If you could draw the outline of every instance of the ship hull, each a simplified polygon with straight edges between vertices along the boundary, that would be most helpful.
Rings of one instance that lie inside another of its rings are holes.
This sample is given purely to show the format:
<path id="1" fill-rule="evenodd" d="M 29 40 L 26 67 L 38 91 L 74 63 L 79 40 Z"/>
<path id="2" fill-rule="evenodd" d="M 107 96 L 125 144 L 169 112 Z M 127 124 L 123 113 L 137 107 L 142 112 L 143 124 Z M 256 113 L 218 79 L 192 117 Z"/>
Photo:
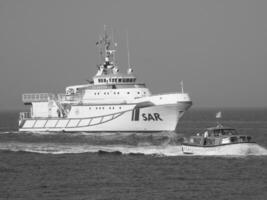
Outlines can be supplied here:
<path id="1" fill-rule="evenodd" d="M 242 143 L 232 143 L 219 145 L 211 146 L 200 146 L 185 144 L 182 145 L 182 152 L 185 154 L 197 155 L 202 156 L 226 156 L 245 155 L 249 155 L 254 151 L 252 150 L 256 148 L 259 146 L 255 143 L 251 142 L 246 142 Z"/>
<path id="2" fill-rule="evenodd" d="M 157 105 L 145 107 L 134 107 L 133 109 L 125 110 L 121 112 L 112 113 L 107 115 L 85 118 L 38 118 L 24 119 L 20 121 L 19 131 L 34 132 L 149 132 L 170 131 L 174 131 L 177 125 L 179 120 L 187 109 L 191 106 L 192 102 L 183 102 L 177 104 Z"/>

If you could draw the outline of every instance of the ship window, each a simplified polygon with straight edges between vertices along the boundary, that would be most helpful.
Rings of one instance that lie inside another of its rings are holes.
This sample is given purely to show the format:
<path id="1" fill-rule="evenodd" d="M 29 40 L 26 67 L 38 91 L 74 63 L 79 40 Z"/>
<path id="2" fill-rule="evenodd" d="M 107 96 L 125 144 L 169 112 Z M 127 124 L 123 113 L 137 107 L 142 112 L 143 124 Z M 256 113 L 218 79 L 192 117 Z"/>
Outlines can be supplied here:
<path id="1" fill-rule="evenodd" d="M 122 81 L 121 77 L 119 80 L 118 78 L 118 82 L 122 82 Z"/>
<path id="2" fill-rule="evenodd" d="M 127 77 L 126 82 L 130 82 L 130 79 L 128 78 Z"/>
<path id="3" fill-rule="evenodd" d="M 113 93 L 116 95 L 116 92 Z"/>
<path id="4" fill-rule="evenodd" d="M 104 107 L 101 108 L 104 109 Z"/>
<path id="5" fill-rule="evenodd" d="M 121 109 L 121 107 L 118 108 Z"/>
<path id="6" fill-rule="evenodd" d="M 130 92 L 127 92 L 127 94 L 130 94 Z"/>
<path id="7" fill-rule="evenodd" d="M 140 92 L 137 92 L 137 94 L 140 94 Z"/>

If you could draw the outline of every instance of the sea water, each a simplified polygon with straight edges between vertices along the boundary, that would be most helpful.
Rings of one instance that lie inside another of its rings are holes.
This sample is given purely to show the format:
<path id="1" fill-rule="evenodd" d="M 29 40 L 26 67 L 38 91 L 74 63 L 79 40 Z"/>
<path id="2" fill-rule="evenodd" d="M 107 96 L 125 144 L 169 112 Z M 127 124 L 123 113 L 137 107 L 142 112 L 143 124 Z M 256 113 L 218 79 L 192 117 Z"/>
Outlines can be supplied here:
<path id="1" fill-rule="evenodd" d="M 224 109 L 221 123 L 238 129 L 240 133 L 252 136 L 259 145 L 248 155 L 243 154 L 232 156 L 186 156 L 182 154 L 180 144 L 184 138 L 188 137 L 193 133 L 201 132 L 204 128 L 216 125 L 215 114 L 217 110 L 209 109 L 191 109 L 180 122 L 176 132 L 163 132 L 156 135 L 149 134 L 103 133 L 101 137 L 96 133 L 78 133 L 74 134 L 66 133 L 17 133 L 17 112 L 0 112 L 0 199 L 267 199 L 267 109 Z"/>

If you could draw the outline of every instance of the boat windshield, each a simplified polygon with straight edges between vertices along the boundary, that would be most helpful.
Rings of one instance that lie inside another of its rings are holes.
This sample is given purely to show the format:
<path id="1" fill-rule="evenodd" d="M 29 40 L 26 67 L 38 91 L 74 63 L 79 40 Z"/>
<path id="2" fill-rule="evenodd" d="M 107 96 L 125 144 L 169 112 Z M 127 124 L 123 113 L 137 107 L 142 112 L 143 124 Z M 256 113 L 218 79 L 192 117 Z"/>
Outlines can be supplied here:
<path id="1" fill-rule="evenodd" d="M 219 136 L 232 135 L 236 135 L 237 133 L 235 129 L 216 129 L 213 131 L 214 135 L 215 136 Z"/>

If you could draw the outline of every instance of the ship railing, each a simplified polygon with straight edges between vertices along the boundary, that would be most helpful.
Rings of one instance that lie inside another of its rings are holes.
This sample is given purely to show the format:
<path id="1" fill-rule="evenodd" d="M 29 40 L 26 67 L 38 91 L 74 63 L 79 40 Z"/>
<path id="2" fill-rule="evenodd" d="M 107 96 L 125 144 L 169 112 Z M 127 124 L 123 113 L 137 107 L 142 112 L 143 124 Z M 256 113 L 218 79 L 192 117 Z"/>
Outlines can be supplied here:
<path id="1" fill-rule="evenodd" d="M 22 95 L 22 100 L 24 103 L 33 102 L 46 102 L 50 100 L 54 100 L 55 99 L 55 95 L 51 93 L 27 93 Z"/>
<path id="2" fill-rule="evenodd" d="M 19 114 L 20 118 L 20 120 L 26 119 L 30 119 L 31 117 L 31 113 L 29 112 L 20 112 L 20 116 Z"/>

